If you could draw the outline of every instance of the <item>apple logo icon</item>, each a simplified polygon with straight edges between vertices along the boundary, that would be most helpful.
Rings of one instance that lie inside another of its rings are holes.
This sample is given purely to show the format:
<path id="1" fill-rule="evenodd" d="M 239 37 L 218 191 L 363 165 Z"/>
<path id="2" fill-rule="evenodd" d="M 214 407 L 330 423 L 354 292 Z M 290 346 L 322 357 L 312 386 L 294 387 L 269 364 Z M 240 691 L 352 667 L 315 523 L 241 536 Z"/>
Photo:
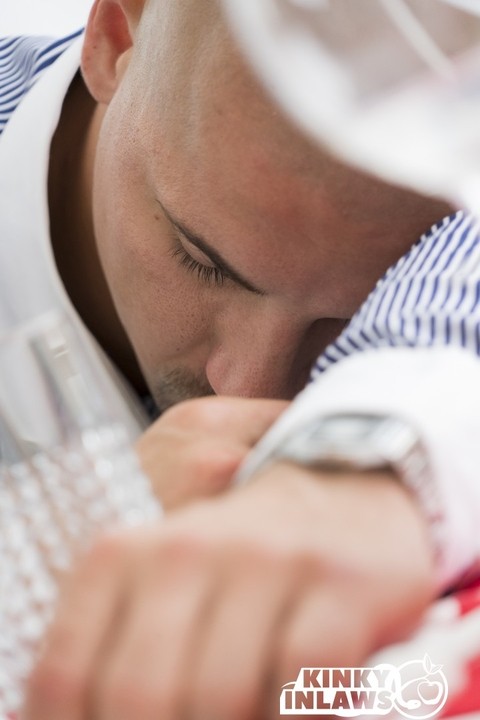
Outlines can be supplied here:
<path id="1" fill-rule="evenodd" d="M 395 700 L 395 709 L 404 717 L 414 720 L 425 720 L 438 714 L 445 704 L 448 696 L 448 684 L 441 665 L 435 665 L 426 653 L 423 660 L 407 662 L 400 666 L 396 675 Z"/>

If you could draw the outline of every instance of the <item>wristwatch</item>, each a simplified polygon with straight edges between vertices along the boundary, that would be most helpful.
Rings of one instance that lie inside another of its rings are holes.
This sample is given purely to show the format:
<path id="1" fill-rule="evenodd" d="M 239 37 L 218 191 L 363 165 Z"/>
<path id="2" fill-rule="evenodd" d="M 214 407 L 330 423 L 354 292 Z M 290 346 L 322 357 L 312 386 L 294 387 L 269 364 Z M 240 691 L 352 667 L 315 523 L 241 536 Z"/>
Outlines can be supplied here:
<path id="1" fill-rule="evenodd" d="M 425 473 L 428 463 L 426 453 L 417 433 L 411 425 L 395 417 L 373 414 L 344 413 L 329 415 L 316 419 L 291 435 L 279 450 L 277 456 L 304 464 L 332 471 L 355 470 L 382 470 L 390 469 L 402 476 L 406 470 L 417 473 Z"/>
<path id="2" fill-rule="evenodd" d="M 438 489 L 432 474 L 427 451 L 418 433 L 410 423 L 400 418 L 380 414 L 362 413 L 337 413 L 317 418 L 293 433 L 274 454 L 270 461 L 286 460 L 329 472 L 359 472 L 389 470 L 413 493 L 428 523 L 435 552 L 440 554 L 443 542 L 443 514 Z"/>

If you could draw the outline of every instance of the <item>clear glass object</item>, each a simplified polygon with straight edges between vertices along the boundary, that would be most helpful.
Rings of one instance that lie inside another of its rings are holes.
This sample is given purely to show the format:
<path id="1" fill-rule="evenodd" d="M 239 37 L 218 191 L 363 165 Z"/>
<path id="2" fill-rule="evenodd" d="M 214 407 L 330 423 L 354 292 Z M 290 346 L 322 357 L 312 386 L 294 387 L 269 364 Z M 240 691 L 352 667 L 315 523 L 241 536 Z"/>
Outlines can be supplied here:
<path id="1" fill-rule="evenodd" d="M 0 718 L 12 718 L 22 704 L 24 684 L 39 651 L 44 633 L 54 611 L 59 574 L 69 567 L 75 554 L 87 547 L 98 534 L 120 526 L 131 527 L 159 519 L 161 512 L 132 449 L 132 442 L 139 430 L 135 418 L 71 321 L 62 313 L 54 310 L 5 333 L 0 342 Z"/>
<path id="2" fill-rule="evenodd" d="M 49 214 L 46 172 L 43 187 L 31 187 L 31 205 L 24 212 L 42 220 L 38 225 L 10 211 L 8 188 L 3 188 L 0 200 L 3 230 L 0 236 L 0 720 L 12 717 L 21 705 L 25 680 L 37 656 L 48 623 L 54 612 L 59 577 L 76 555 L 102 533 L 119 526 L 128 527 L 160 519 L 162 511 L 138 465 L 132 444 L 145 425 L 126 387 L 80 321 L 63 288 L 53 256 L 48 229 Z M 50 136 L 45 136 L 44 163 L 46 169 Z M 88 293 L 90 278 L 82 278 Z"/>
<path id="3" fill-rule="evenodd" d="M 367 171 L 425 193 L 442 196 L 480 213 L 480 0 L 241 0 L 224 0 L 234 26 L 249 56 L 268 87 L 292 117 L 303 129 L 337 156 Z"/>

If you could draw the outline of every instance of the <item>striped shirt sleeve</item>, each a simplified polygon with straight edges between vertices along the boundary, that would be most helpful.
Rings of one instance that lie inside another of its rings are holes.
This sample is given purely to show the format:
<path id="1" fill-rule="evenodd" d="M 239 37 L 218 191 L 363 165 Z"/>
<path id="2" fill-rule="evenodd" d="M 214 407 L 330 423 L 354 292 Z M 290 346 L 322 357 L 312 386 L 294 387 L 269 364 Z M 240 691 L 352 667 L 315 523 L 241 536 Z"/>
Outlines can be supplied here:
<path id="1" fill-rule="evenodd" d="M 357 352 L 385 347 L 420 347 L 451 346 L 462 347 L 480 357 L 480 223 L 462 210 L 431 228 L 409 252 L 389 270 L 337 340 L 331 344 L 319 358 L 313 370 L 313 379 L 340 360 Z"/>
<path id="2" fill-rule="evenodd" d="M 60 39 L 41 36 L 33 37 L 16 37 L 0 38 L 0 135 L 22 99 L 42 75 L 82 32 L 78 31 Z"/>

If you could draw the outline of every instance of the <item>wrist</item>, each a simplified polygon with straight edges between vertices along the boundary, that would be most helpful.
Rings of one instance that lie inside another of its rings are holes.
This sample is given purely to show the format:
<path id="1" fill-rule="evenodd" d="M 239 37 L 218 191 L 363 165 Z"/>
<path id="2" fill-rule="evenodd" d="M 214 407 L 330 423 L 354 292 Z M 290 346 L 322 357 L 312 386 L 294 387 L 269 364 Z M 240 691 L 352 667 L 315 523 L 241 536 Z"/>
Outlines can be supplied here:
<path id="1" fill-rule="evenodd" d="M 436 549 L 431 539 L 429 524 L 414 495 L 400 482 L 393 470 L 331 472 L 312 468 L 289 461 L 279 461 L 263 469 L 252 478 L 252 484 L 245 486 L 245 490 L 263 485 L 272 493 L 281 493 L 292 512 L 296 510 L 304 513 L 306 520 L 310 518 L 316 534 L 323 536 L 333 524 L 344 529 L 345 540 L 372 550 L 380 549 L 391 558 L 384 567 L 386 579 L 396 567 L 399 575 L 410 577 L 412 583 L 423 589 L 430 600 L 435 595 L 436 583 Z"/>
<path id="2" fill-rule="evenodd" d="M 309 577 L 317 577 L 319 597 L 333 591 L 339 604 L 346 604 L 350 613 L 361 620 L 361 626 L 368 637 L 365 658 L 383 646 L 403 639 L 415 628 L 424 612 L 435 596 L 435 564 L 426 521 L 410 494 L 390 471 L 332 473 L 282 460 L 265 468 L 252 478 L 252 482 L 242 488 L 240 493 L 255 493 L 250 504 L 257 509 L 261 507 L 284 526 L 285 551 L 289 555 L 303 545 L 299 561 L 307 564 Z"/>
<path id="3" fill-rule="evenodd" d="M 263 468 L 270 463 L 292 462 L 311 470 L 319 477 L 345 480 L 352 477 L 356 483 L 360 478 L 391 479 L 398 485 L 398 492 L 411 499 L 411 505 L 415 510 L 423 528 L 428 531 L 428 545 L 434 557 L 438 583 L 445 545 L 444 504 L 434 477 L 428 453 L 421 437 L 414 425 L 399 417 L 384 414 L 363 412 L 339 412 L 306 419 L 280 443 L 271 448 L 270 454 L 263 457 Z M 249 466 L 245 466 L 246 473 L 239 473 L 240 480 L 247 478 Z"/>

